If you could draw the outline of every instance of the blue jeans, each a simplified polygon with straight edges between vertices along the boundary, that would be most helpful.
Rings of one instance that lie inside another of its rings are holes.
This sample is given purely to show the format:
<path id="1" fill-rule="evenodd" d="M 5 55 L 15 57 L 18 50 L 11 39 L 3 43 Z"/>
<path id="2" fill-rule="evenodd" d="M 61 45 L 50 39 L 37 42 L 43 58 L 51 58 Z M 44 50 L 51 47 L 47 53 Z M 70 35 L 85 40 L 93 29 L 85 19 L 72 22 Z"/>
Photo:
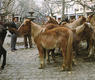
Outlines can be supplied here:
<path id="1" fill-rule="evenodd" d="M 11 33 L 11 50 L 15 50 L 16 48 L 16 46 L 17 36 L 14 32 L 12 35 Z"/>

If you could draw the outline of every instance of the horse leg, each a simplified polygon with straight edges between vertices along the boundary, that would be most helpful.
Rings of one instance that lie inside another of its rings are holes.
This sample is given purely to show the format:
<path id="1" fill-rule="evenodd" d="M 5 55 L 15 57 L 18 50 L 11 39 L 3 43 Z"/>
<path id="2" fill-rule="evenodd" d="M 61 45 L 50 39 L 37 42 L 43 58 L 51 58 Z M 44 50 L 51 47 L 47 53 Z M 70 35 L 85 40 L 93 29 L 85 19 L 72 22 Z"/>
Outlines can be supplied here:
<path id="1" fill-rule="evenodd" d="M 32 48 L 32 41 L 30 33 L 28 36 L 29 44 L 30 48 Z"/>
<path id="2" fill-rule="evenodd" d="M 55 58 L 55 55 L 54 50 L 55 50 L 54 48 L 51 52 L 51 54 L 52 58 L 55 63 L 57 62 Z"/>
<path id="3" fill-rule="evenodd" d="M 40 60 L 40 65 L 39 69 L 43 69 L 45 65 L 44 56 L 44 49 L 40 46 L 38 44 L 37 48 L 38 46 Z"/>
<path id="4" fill-rule="evenodd" d="M 27 37 L 27 35 L 24 35 L 24 40 L 25 48 L 28 48 Z"/>
<path id="5" fill-rule="evenodd" d="M 92 40 L 90 40 L 89 45 L 89 53 L 88 58 L 90 58 L 93 54 L 93 44 Z"/>
<path id="6" fill-rule="evenodd" d="M 2 56 L 2 54 L 0 50 L 0 61 L 1 61 L 1 56 Z M 0 49 L 1 50 L 1 49 Z"/>
<path id="7" fill-rule="evenodd" d="M 67 65 L 66 62 L 66 53 L 65 49 L 62 49 L 62 53 L 63 59 L 62 70 L 63 71 L 64 71 Z"/>
<path id="8" fill-rule="evenodd" d="M 78 48 L 79 50 L 79 42 L 75 42 L 73 45 L 73 48 L 75 52 L 75 56 L 78 56 L 79 54 L 78 50 L 79 52 Z"/>
<path id="9" fill-rule="evenodd" d="M 47 64 L 51 63 L 50 62 L 50 57 L 49 56 L 50 50 L 46 50 L 46 56 Z"/>
<path id="10" fill-rule="evenodd" d="M 1 68 L 2 69 L 4 69 L 4 67 L 6 64 L 6 50 L 2 47 L 1 46 L 1 50 L 3 57 L 3 62 Z"/>
<path id="11" fill-rule="evenodd" d="M 87 38 L 86 42 L 87 40 L 87 48 L 86 48 L 88 51 L 89 47 L 89 40 Z"/>

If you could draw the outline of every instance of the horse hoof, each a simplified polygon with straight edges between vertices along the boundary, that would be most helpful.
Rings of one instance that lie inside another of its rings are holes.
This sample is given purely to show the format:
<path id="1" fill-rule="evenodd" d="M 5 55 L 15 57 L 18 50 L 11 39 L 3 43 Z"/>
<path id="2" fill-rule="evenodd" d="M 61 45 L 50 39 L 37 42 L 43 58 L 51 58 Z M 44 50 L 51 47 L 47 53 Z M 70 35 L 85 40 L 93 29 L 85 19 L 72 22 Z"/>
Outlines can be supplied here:
<path id="1" fill-rule="evenodd" d="M 48 62 L 46 63 L 49 65 L 52 63 Z"/>
<path id="2" fill-rule="evenodd" d="M 83 58 L 83 59 L 88 62 L 91 61 L 92 58 L 90 57 L 87 57 Z"/>
<path id="3" fill-rule="evenodd" d="M 57 59 L 56 61 L 55 59 L 54 63 L 58 63 Z"/>
<path id="4" fill-rule="evenodd" d="M 82 59 L 87 60 L 88 60 L 92 57 L 90 56 L 89 57 L 85 57 Z"/>
<path id="5" fill-rule="evenodd" d="M 50 64 L 50 60 L 47 60 L 47 64 Z"/>
<path id="6" fill-rule="evenodd" d="M 30 48 L 34 48 L 32 45 Z"/>
<path id="7" fill-rule="evenodd" d="M 66 71 L 65 68 L 61 68 L 60 71 L 61 72 Z"/>
<path id="8" fill-rule="evenodd" d="M 72 65 L 77 66 L 77 62 L 74 60 L 73 59 Z"/>
<path id="9" fill-rule="evenodd" d="M 45 69 L 43 67 L 39 67 L 38 69 Z"/>
<path id="10" fill-rule="evenodd" d="M 44 69 L 44 66 L 41 65 L 38 69 Z"/>
<path id="11" fill-rule="evenodd" d="M 28 49 L 28 47 L 25 47 L 25 49 Z"/>
<path id="12" fill-rule="evenodd" d="M 4 69 L 4 65 L 3 67 L 2 65 L 0 69 L 3 70 Z"/>
<path id="13" fill-rule="evenodd" d="M 64 68 L 62 67 L 61 71 L 71 71 L 73 69 L 69 68 Z"/>

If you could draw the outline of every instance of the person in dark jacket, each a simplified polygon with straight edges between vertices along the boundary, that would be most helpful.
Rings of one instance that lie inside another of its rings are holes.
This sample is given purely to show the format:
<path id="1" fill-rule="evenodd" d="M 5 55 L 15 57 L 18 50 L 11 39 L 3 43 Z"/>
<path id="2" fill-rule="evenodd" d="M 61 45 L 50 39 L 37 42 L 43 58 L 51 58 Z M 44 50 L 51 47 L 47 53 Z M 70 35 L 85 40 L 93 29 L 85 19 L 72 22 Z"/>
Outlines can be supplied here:
<path id="1" fill-rule="evenodd" d="M 17 50 L 16 47 L 17 36 L 15 32 L 11 31 L 13 32 L 9 32 L 11 33 L 11 51 L 13 51 Z M 17 21 L 18 21 L 16 17 L 14 17 L 11 23 L 11 27 L 17 29 Z"/>

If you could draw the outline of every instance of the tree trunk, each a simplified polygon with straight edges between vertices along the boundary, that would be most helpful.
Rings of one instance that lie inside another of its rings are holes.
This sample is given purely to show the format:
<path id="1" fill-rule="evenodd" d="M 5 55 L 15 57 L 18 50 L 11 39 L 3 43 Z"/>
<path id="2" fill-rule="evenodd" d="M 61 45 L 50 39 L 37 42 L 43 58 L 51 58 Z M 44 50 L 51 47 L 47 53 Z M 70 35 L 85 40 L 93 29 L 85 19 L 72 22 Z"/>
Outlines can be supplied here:
<path id="1" fill-rule="evenodd" d="M 62 17 L 62 21 L 65 16 L 64 14 L 65 12 L 65 0 L 62 0 L 62 15 L 61 19 Z"/>

